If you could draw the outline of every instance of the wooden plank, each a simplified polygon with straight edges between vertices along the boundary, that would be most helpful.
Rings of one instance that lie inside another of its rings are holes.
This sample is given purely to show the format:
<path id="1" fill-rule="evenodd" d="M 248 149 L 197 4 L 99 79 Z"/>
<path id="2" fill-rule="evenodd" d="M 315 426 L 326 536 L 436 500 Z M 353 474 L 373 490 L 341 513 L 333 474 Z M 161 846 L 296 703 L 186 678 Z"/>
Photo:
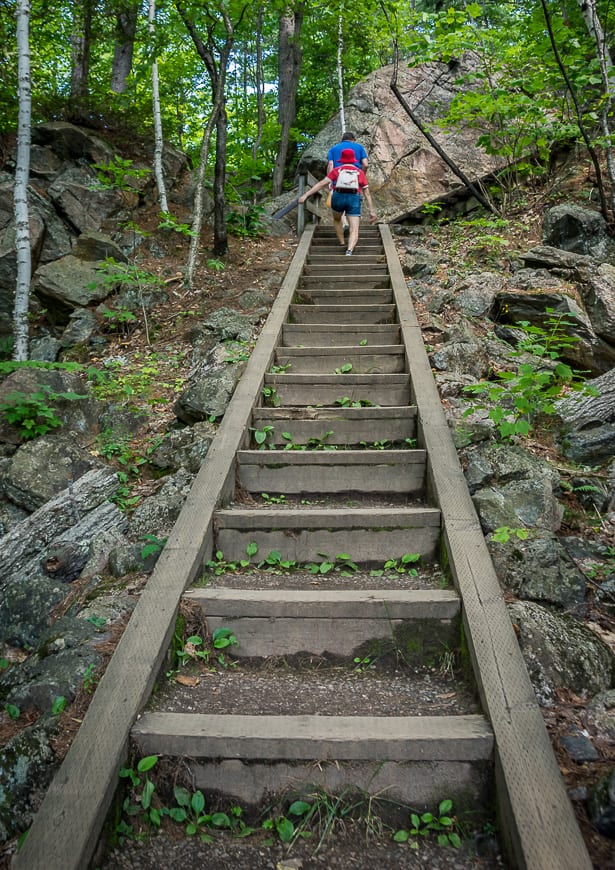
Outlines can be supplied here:
<path id="1" fill-rule="evenodd" d="M 254 395 L 258 390 L 273 356 L 273 348 L 281 332 L 288 306 L 295 292 L 313 232 L 309 228 L 301 240 L 276 300 L 210 449 L 166 545 L 132 615 L 124 634 L 97 688 L 85 718 L 60 769 L 51 783 L 22 848 L 12 864 L 18 870 L 71 870 L 86 867 L 94 849 L 117 785 L 117 773 L 125 755 L 130 728 L 148 697 L 169 644 L 181 595 L 211 553 L 213 513 L 216 508 L 230 493 L 234 485 L 234 457 L 243 437 L 250 415 Z"/>
<path id="2" fill-rule="evenodd" d="M 416 407 L 404 406 L 353 408 L 304 408 L 296 406 L 274 408 L 258 407 L 253 409 L 252 428 L 274 427 L 267 441 L 279 446 L 288 443 L 282 433 L 288 433 L 295 444 L 307 444 L 310 439 L 318 439 L 330 444 L 351 445 L 386 441 L 390 443 L 416 437 Z"/>
<path id="3" fill-rule="evenodd" d="M 493 747 L 492 733 L 483 717 L 478 715 L 407 717 L 329 716 L 233 716 L 152 712 L 143 714 L 133 729 L 133 737 L 144 754 L 158 753 L 175 756 L 231 758 L 244 757 L 252 759 L 265 758 L 270 760 L 303 758 L 317 761 L 372 758 L 401 761 L 424 760 L 477 761 L 491 759 Z"/>
<path id="4" fill-rule="evenodd" d="M 328 324 L 308 325 L 287 324 L 283 327 L 282 346 L 342 346 L 354 345 L 365 346 L 398 343 L 400 338 L 400 327 L 396 324 L 379 324 L 345 325 L 343 333 L 338 325 Z"/>
<path id="5" fill-rule="evenodd" d="M 352 324 L 363 323 L 367 324 L 394 323 L 396 311 L 394 304 L 360 304 L 342 306 L 335 304 L 303 305 L 298 304 L 291 304 L 289 312 L 289 323 L 308 323 L 325 324 L 337 323 L 339 328 L 346 324 Z"/>
<path id="6" fill-rule="evenodd" d="M 350 491 L 369 493 L 396 493 L 416 496 L 424 491 L 425 471 L 425 455 L 423 451 L 405 450 L 309 451 L 301 452 L 277 450 L 264 451 L 260 450 L 249 451 L 243 450 L 238 453 L 238 476 L 240 484 L 249 492 L 270 492 L 291 494 L 310 493 L 342 493 Z"/>
<path id="7" fill-rule="evenodd" d="M 483 703 L 495 733 L 500 817 L 506 838 L 513 846 L 516 865 L 534 870 L 562 869 L 589 870 L 591 863 L 558 767 L 553 751 L 511 623 L 496 574 L 460 466 L 433 378 L 417 320 L 388 227 L 381 228 L 397 302 L 399 318 L 408 354 L 412 361 L 412 379 L 413 393 L 420 408 L 419 441 L 434 459 L 430 467 L 430 476 L 435 497 L 442 508 L 445 525 L 444 538 L 456 584 L 462 598 L 466 634 Z"/>
<path id="8" fill-rule="evenodd" d="M 404 372 L 406 363 L 405 350 L 399 345 L 386 345 L 379 347 L 365 347 L 343 348 L 336 347 L 314 348 L 278 348 L 275 353 L 276 364 L 280 366 L 289 366 L 288 371 L 296 374 L 307 373 L 332 374 L 338 368 L 350 365 L 354 374 L 387 374 Z"/>

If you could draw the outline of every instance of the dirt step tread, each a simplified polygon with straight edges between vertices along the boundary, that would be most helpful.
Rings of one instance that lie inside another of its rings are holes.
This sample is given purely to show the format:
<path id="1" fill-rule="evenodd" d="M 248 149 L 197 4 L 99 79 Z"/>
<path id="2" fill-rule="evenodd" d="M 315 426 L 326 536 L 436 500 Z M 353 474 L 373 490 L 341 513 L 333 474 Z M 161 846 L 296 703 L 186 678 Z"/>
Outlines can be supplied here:
<path id="1" fill-rule="evenodd" d="M 362 450 L 360 449 L 296 451 L 280 449 L 261 450 L 257 449 L 247 449 L 238 451 L 237 457 L 240 464 L 256 464 L 260 466 L 276 466 L 282 463 L 288 465 L 324 465 L 328 466 L 339 465 L 363 465 L 367 466 L 380 465 L 423 465 L 426 460 L 426 450 L 409 448 L 405 449 Z"/>

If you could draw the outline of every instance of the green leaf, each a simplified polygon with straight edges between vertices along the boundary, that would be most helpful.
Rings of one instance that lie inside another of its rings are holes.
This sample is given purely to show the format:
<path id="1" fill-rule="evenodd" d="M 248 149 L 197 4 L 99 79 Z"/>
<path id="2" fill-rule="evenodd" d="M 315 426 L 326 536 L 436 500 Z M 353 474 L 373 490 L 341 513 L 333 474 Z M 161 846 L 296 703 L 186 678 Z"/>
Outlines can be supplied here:
<path id="1" fill-rule="evenodd" d="M 154 793 L 155 789 L 154 783 L 150 780 L 146 779 L 141 797 L 141 804 L 146 811 L 150 806 L 152 797 Z"/>
<path id="2" fill-rule="evenodd" d="M 52 703 L 51 711 L 52 715 L 59 715 L 65 708 L 67 704 L 67 699 L 63 696 L 56 696 Z"/>
<path id="3" fill-rule="evenodd" d="M 408 842 L 410 838 L 410 832 L 404 829 L 400 829 L 394 834 L 393 839 L 395 842 L 402 843 Z"/>
<path id="4" fill-rule="evenodd" d="M 292 822 L 284 816 L 276 820 L 275 826 L 279 837 L 282 842 L 287 843 L 292 839 L 294 832 L 294 826 Z"/>
<path id="5" fill-rule="evenodd" d="M 142 773 L 148 771 L 153 768 L 156 764 L 158 760 L 158 755 L 151 755 L 143 758 L 138 762 L 137 767 L 138 772 Z"/>
<path id="6" fill-rule="evenodd" d="M 304 801 L 299 800 L 292 803 L 288 810 L 291 815 L 297 815 L 295 816 L 305 815 L 311 808 L 311 804 Z"/>
<path id="7" fill-rule="evenodd" d="M 191 807 L 196 814 L 199 815 L 201 814 L 205 806 L 205 799 L 203 793 L 199 790 L 193 794 L 190 803 Z"/>
<path id="8" fill-rule="evenodd" d="M 7 703 L 3 706 L 5 711 L 11 719 L 15 720 L 19 718 L 20 714 L 20 710 L 18 706 L 13 704 Z"/>
<path id="9" fill-rule="evenodd" d="M 451 813 L 450 812 L 453 806 L 453 801 L 449 799 L 444 800 L 439 803 L 438 811 L 440 815 Z"/>

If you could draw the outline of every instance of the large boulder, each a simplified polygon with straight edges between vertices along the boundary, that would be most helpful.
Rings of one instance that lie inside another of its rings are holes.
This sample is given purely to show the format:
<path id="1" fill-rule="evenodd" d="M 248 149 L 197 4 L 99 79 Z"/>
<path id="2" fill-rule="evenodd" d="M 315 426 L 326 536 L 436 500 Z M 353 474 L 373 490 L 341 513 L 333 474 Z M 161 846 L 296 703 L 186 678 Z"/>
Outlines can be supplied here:
<path id="1" fill-rule="evenodd" d="M 401 106 L 390 88 L 393 66 L 386 66 L 370 74 L 352 89 L 348 97 L 346 108 L 346 129 L 352 130 L 368 151 L 369 159 L 368 175 L 379 217 L 384 220 L 396 221 L 426 203 L 464 186 L 426 139 Z M 431 134 L 450 157 L 472 181 L 493 173 L 501 161 L 476 145 L 476 130 L 457 125 L 454 131 L 439 130 L 435 122 L 444 115 L 461 88 L 469 87 L 464 80 L 473 69 L 475 60 L 469 53 L 454 67 L 441 63 L 429 63 L 410 68 L 400 65 L 398 76 L 398 87 L 420 121 L 429 127 Z M 297 170 L 301 173 L 309 170 L 319 179 L 325 174 L 327 150 L 341 138 L 340 119 L 336 114 L 303 153 Z"/>
<path id="2" fill-rule="evenodd" d="M 594 257 L 600 260 L 614 261 L 615 255 L 615 242 L 608 234 L 606 223 L 602 215 L 595 210 L 587 209 L 573 203 L 562 203 L 548 210 L 543 223 L 543 239 L 544 243 L 566 251 Z"/>

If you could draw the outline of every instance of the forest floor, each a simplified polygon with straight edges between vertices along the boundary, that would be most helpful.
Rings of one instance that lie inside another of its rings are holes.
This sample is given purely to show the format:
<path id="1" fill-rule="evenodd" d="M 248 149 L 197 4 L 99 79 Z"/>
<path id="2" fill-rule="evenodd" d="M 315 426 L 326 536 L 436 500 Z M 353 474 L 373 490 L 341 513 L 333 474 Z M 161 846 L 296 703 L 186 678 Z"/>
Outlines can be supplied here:
<path id="1" fill-rule="evenodd" d="M 143 246 L 137 257 L 139 268 L 157 275 L 167 289 L 168 302 L 149 312 L 147 324 L 141 319 L 130 332 L 111 334 L 104 353 L 86 353 L 81 349 L 75 358 L 82 363 L 101 367 L 107 360 L 122 359 L 122 375 L 132 374 L 140 386 L 135 399 L 148 413 L 146 424 L 119 457 L 108 459 L 120 469 L 134 468 L 127 483 L 127 500 L 142 499 L 156 490 L 161 481 L 145 460 L 150 446 L 176 421 L 172 405 L 191 371 L 191 333 L 209 313 L 221 307 L 235 308 L 245 290 L 268 288 L 272 270 L 284 276 L 297 243 L 296 237 L 229 238 L 230 250 L 219 262 L 209 252 L 210 234 L 204 230 L 201 260 L 192 291 L 184 289 L 182 277 L 187 259 L 189 240 L 177 233 L 157 230 L 157 212 L 153 209 L 137 218 L 140 227 L 151 233 L 156 243 Z M 454 246 L 455 262 L 472 266 L 477 270 L 506 270 L 515 251 L 526 250 L 540 242 L 540 226 L 549 195 L 541 188 L 527 194 L 525 203 L 509 213 L 506 225 L 496 227 L 464 227 L 456 223 L 426 231 L 432 253 L 441 251 L 444 259 Z M 576 766 L 561 747 L 559 737 L 573 723 L 581 724 L 586 700 L 562 692 L 558 706 L 543 711 L 561 770 L 569 789 L 583 788 L 614 767 L 615 749 L 605 747 L 600 763 Z M 613 842 L 599 835 L 588 819 L 582 801 L 574 805 L 594 866 L 602 870 L 614 868 Z M 337 854 L 325 851 L 316 863 L 285 864 L 280 852 L 278 867 L 338 866 L 342 868 L 362 867 L 359 844 L 340 835 Z M 92 697 L 83 691 L 61 716 L 61 734 L 55 747 L 59 761 L 66 752 Z M 615 621 L 593 611 L 592 616 L 607 642 L 615 648 Z M 16 731 L 33 719 L 15 722 L 0 712 L 0 746 Z M 117 582 L 129 582 L 135 594 L 146 585 L 147 575 L 135 575 Z M 439 864 L 399 863 L 379 866 L 471 866 L 451 863 L 443 857 Z M 107 646 L 106 655 L 110 657 L 124 627 L 119 625 L 114 639 Z M 14 843 L 0 851 L 0 868 L 14 849 Z M 588 536 L 601 534 L 593 522 L 581 531 Z M 144 383 L 143 366 L 153 367 L 155 374 Z M 340 854 L 356 854 L 355 862 L 340 863 Z M 582 511 L 574 514 L 575 534 L 582 524 Z M 187 851 L 183 860 L 165 866 L 191 866 Z M 210 866 L 240 867 L 220 856 L 221 862 Z M 451 269 L 442 269 L 442 280 L 451 281 Z M 495 859 L 474 866 L 496 866 Z M 132 866 L 119 860 L 116 866 Z M 262 865 L 276 867 L 276 862 Z"/>

